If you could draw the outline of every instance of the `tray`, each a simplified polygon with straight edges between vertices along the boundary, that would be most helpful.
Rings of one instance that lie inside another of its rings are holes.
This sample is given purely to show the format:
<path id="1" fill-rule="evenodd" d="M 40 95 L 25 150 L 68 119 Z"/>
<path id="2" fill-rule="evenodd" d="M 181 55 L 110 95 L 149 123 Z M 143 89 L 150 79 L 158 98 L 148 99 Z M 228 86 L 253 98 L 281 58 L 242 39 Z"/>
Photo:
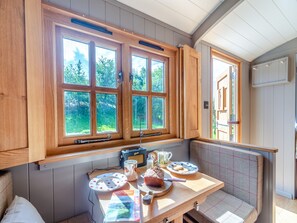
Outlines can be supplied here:
<path id="1" fill-rule="evenodd" d="M 91 180 L 90 179 L 89 186 L 90 188 L 97 191 L 102 192 L 108 192 L 116 190 L 124 186 L 127 182 L 127 178 L 124 174 L 118 173 L 107 173 L 105 174 L 99 175 Z"/>
<path id="2" fill-rule="evenodd" d="M 196 173 L 199 170 L 197 166 L 191 163 L 187 162 L 170 162 L 172 163 L 168 164 L 167 169 L 171 172 L 182 175 L 188 175 Z"/>

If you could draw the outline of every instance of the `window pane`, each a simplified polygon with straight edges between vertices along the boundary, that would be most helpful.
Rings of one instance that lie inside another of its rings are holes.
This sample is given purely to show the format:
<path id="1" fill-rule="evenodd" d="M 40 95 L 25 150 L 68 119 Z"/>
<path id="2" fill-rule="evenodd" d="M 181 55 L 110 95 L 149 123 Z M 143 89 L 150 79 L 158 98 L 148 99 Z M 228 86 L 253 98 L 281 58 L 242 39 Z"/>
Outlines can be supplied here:
<path id="1" fill-rule="evenodd" d="M 153 59 L 152 64 L 152 91 L 155 92 L 164 92 L 164 63 L 159 61 L 154 61 Z"/>
<path id="2" fill-rule="evenodd" d="M 148 91 L 147 90 L 147 58 L 144 58 L 136 56 L 132 56 L 132 67 L 133 81 L 132 90 Z"/>
<path id="3" fill-rule="evenodd" d="M 152 128 L 155 129 L 165 128 L 165 108 L 164 103 L 165 105 L 165 100 L 164 98 L 156 97 L 152 97 Z"/>
<path id="4" fill-rule="evenodd" d="M 117 96 L 114 94 L 105 94 L 99 93 L 101 94 L 97 94 L 96 98 L 97 110 L 97 131 L 98 133 L 111 132 L 117 132 Z"/>
<path id="5" fill-rule="evenodd" d="M 66 136 L 77 135 L 85 135 L 90 134 L 90 94 L 85 92 L 68 91 L 64 91 L 64 103 L 65 109 L 64 113 L 65 117 L 65 122 Z"/>
<path id="6" fill-rule="evenodd" d="M 132 113 L 133 111 L 132 119 L 133 117 L 133 130 L 140 130 L 140 127 L 142 130 L 147 129 L 147 97 L 143 96 L 132 96 L 133 109 Z"/>
<path id="7" fill-rule="evenodd" d="M 102 48 L 98 47 L 96 47 L 96 86 L 112 88 L 116 88 L 116 51 Z"/>
<path id="8" fill-rule="evenodd" d="M 88 44 L 63 38 L 63 45 L 64 67 L 64 83 L 70 84 L 81 85 L 89 85 L 89 46 Z"/>

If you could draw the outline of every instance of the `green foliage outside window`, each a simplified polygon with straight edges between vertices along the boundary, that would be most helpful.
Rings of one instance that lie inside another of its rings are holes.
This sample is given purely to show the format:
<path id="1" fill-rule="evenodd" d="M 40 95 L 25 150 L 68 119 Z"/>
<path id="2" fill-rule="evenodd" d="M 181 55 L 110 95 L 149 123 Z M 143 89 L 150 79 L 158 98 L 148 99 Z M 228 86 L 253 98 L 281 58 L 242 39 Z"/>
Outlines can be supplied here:
<path id="1" fill-rule="evenodd" d="M 65 91 L 64 98 L 64 110 L 66 131 L 66 135 L 79 135 L 90 134 L 90 93 L 86 92 Z M 112 132 L 117 132 L 117 111 L 117 101 L 118 99 L 116 94 L 97 93 L 96 95 L 97 133 Z M 74 59 L 71 61 L 64 62 L 64 83 L 72 83 L 82 85 L 89 85 L 89 75 L 84 67 L 89 63 L 84 54 L 83 55 L 77 47 L 74 54 Z M 115 59 L 105 57 L 101 55 L 97 57 L 96 66 L 96 86 L 114 88 L 116 88 L 116 79 L 115 75 L 116 69 Z M 141 122 L 141 129 L 147 129 L 147 97 L 139 96 L 133 96 L 133 116 L 133 129 L 138 130 Z M 155 97 L 152 102 L 152 113 L 153 129 L 164 128 L 165 106 L 165 99 Z M 155 65 L 152 71 L 152 92 L 164 92 L 164 64 L 160 62 L 154 61 Z M 140 69 L 131 71 L 135 74 L 133 81 L 133 89 L 145 91 L 147 90 L 147 67 L 140 67 Z"/>

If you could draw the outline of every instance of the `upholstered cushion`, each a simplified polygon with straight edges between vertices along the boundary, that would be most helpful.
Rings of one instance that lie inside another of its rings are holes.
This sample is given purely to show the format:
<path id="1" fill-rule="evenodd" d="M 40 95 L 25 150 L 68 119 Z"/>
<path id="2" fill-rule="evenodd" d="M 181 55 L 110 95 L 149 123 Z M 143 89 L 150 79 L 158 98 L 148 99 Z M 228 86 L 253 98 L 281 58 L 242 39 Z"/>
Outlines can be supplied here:
<path id="1" fill-rule="evenodd" d="M 43 219 L 41 217 L 36 209 L 29 201 L 24 198 L 16 196 L 15 197 L 13 201 L 6 211 L 4 217 L 1 222 L 2 223 L 44 223 Z"/>
<path id="2" fill-rule="evenodd" d="M 191 162 L 195 163 L 199 166 L 199 170 L 204 173 L 225 182 L 225 186 L 222 190 L 242 200 L 251 205 L 260 213 L 262 208 L 262 199 L 263 177 L 263 158 L 261 154 L 246 150 L 202 142 L 194 140 L 190 145 L 190 154 Z"/>
<path id="3" fill-rule="evenodd" d="M 258 214 L 254 207 L 243 201 L 221 190 L 219 190 L 208 197 L 204 203 L 200 205 L 199 211 L 193 210 L 188 213 L 200 223 L 207 223 L 211 222 L 222 223 L 253 223 L 256 221 Z"/>

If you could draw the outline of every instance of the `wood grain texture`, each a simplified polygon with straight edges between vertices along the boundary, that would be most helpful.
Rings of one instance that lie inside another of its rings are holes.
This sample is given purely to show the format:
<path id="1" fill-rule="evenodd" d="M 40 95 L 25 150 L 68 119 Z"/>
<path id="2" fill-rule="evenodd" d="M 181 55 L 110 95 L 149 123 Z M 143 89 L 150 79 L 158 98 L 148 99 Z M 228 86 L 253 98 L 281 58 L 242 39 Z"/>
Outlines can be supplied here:
<path id="1" fill-rule="evenodd" d="M 183 85 L 184 115 L 184 139 L 194 138 L 200 136 L 201 126 L 201 67 L 200 63 L 201 63 L 199 55 L 197 51 L 184 44 L 183 49 L 184 56 L 183 54 Z"/>
<path id="2" fill-rule="evenodd" d="M 20 165 L 29 162 L 29 149 L 27 148 L 23 148 L 25 149 L 18 149 L 6 151 L 2 151 L 0 154 L 0 169 L 3 169 L 11 167 Z"/>
<path id="3" fill-rule="evenodd" d="M 0 27 L 1 31 L 0 36 L 0 98 L 0 151 L 3 151 L 20 148 L 25 148 L 28 146 L 27 131 L 27 104 L 26 81 L 25 41 L 25 25 L 24 18 L 25 14 L 24 1 L 22 0 L 11 1 L 7 0 L 0 1 L 0 8 L 1 12 L 0 17 L 1 22 Z"/>
<path id="4" fill-rule="evenodd" d="M 26 76 L 27 84 L 27 98 L 28 120 L 28 129 L 29 151 L 29 161 L 32 162 L 46 158 L 45 157 L 45 118 L 44 83 L 43 44 L 43 34 L 41 13 L 42 9 L 41 4 L 41 0 L 33 0 L 29 1 L 25 1 L 25 7 L 26 45 L 26 66 L 27 78 Z"/>
<path id="5" fill-rule="evenodd" d="M 192 175 L 184 176 L 187 180 L 186 182 L 176 182 L 173 188 L 165 195 L 161 197 L 153 199 L 153 204 L 148 206 L 144 205 L 142 206 L 143 212 L 143 222 L 162 222 L 164 218 L 168 218 L 169 221 L 175 220 L 179 223 L 183 214 L 189 211 L 193 208 L 194 202 L 202 203 L 206 198 L 207 196 L 223 187 L 224 183 L 220 181 L 201 173 L 197 173 Z M 102 194 L 98 194 L 98 197 L 101 209 L 105 214 L 112 194 L 113 193 L 104 193 Z M 130 182 L 123 187 L 123 189 L 132 189 L 137 188 L 136 182 Z M 89 176 L 90 179 L 98 175 L 107 172 L 105 171 L 96 171 Z M 145 168 L 138 168 L 139 174 L 145 171 Z M 163 170 L 171 175 L 168 170 Z M 177 177 L 176 175 L 173 176 Z"/>

